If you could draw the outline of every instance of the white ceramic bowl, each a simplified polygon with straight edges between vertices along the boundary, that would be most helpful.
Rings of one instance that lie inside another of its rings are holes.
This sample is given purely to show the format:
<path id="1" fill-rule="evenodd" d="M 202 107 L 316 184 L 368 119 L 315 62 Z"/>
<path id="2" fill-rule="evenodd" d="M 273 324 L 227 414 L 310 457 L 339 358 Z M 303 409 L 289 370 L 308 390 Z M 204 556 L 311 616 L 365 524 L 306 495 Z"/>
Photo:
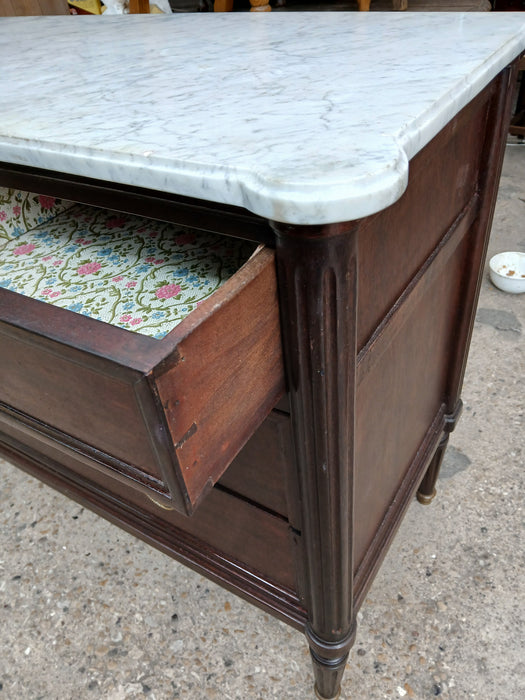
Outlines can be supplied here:
<path id="1" fill-rule="evenodd" d="M 494 285 L 505 292 L 514 293 L 520 293 L 525 292 L 525 253 L 521 252 L 503 252 L 492 257 L 489 262 L 489 270 L 490 278 Z"/>

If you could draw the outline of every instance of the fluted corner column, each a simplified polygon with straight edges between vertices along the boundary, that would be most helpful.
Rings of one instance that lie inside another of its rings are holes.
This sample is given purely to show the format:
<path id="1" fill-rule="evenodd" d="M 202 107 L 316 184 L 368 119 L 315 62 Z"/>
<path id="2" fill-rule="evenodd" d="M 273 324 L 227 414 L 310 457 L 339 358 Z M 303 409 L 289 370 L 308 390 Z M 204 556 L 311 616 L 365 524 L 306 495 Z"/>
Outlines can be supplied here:
<path id="1" fill-rule="evenodd" d="M 344 667 L 355 636 L 353 601 L 353 483 L 357 284 L 357 228 L 355 223 L 313 227 L 301 227 L 275 224 L 277 268 L 285 362 L 290 397 L 295 453 L 295 474 L 300 497 L 304 595 L 308 618 L 306 632 L 313 663 L 317 696 L 321 698 L 337 698 Z"/>

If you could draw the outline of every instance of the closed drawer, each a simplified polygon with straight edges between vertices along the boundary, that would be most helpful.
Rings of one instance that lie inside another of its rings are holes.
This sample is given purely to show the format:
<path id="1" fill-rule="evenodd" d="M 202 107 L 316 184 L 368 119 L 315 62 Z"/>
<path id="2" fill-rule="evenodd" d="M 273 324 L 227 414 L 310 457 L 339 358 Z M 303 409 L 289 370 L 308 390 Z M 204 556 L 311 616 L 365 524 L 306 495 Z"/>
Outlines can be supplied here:
<path id="1" fill-rule="evenodd" d="M 269 589 L 275 596 L 277 584 L 292 591 L 296 589 L 294 570 L 294 537 L 286 520 L 246 500 L 217 487 L 213 488 L 191 517 L 184 516 L 131 487 L 129 482 L 115 481 L 111 472 L 86 471 L 85 464 L 75 454 L 52 443 L 47 444 L 39 440 L 34 433 L 26 434 L 21 426 L 13 426 L 12 434 L 5 435 L 0 424 L 0 454 L 38 478 L 98 513 L 135 534 L 187 564 L 195 563 L 202 572 L 213 577 L 227 570 L 229 586 L 241 574 L 241 588 L 247 579 L 265 587 L 261 574 L 270 579 Z"/>
<path id="2" fill-rule="evenodd" d="M 5 288 L 0 289 L 0 429 L 8 433 L 10 426 L 75 453 L 95 480 L 104 473 L 150 495 L 163 505 L 190 515 L 278 400 L 284 388 L 273 251 L 260 247 L 231 277 L 198 304 L 189 305 L 194 309 L 160 340 Z M 32 244 L 19 238 L 16 249 L 31 253 Z M 9 245 L 0 250 L 0 262 L 9 261 Z M 94 270 L 92 263 L 84 262 L 84 270 Z M 45 282 L 35 287 L 41 297 Z"/>

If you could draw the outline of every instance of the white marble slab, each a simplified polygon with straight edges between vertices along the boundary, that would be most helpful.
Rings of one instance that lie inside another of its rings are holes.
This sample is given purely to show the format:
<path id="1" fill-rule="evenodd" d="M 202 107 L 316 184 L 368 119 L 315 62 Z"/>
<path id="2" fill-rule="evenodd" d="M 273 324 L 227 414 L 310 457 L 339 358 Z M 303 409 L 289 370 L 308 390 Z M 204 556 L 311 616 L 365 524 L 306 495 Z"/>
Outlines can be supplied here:
<path id="1" fill-rule="evenodd" d="M 166 16 L 12 18 L 0 20 L 0 160 L 145 187 L 241 206 L 270 219 L 292 223 L 324 223 L 358 218 L 375 212 L 394 202 L 406 188 L 409 160 L 503 68 L 525 48 L 525 13 L 281 13 L 190 14 Z"/>

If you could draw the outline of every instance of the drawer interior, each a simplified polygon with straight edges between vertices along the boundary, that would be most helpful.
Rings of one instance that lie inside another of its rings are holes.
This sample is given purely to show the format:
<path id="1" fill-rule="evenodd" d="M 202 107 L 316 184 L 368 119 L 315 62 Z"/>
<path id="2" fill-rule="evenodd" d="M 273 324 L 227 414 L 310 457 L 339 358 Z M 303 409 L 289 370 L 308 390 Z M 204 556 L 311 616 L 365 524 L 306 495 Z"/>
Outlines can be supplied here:
<path id="1" fill-rule="evenodd" d="M 0 190 L 0 422 L 4 429 L 20 429 L 78 455 L 93 476 L 109 473 L 128 486 L 150 493 L 177 511 L 190 515 L 276 403 L 284 388 L 274 260 L 272 251 L 243 240 L 227 238 L 165 223 L 11 190 Z"/>
<path id="2" fill-rule="evenodd" d="M 121 328 L 161 339 L 188 315 L 207 299 L 248 260 L 257 247 L 253 242 L 201 232 L 167 223 L 119 213 L 14 190 L 2 189 L 0 193 L 0 286 L 20 294 L 73 311 Z"/>

